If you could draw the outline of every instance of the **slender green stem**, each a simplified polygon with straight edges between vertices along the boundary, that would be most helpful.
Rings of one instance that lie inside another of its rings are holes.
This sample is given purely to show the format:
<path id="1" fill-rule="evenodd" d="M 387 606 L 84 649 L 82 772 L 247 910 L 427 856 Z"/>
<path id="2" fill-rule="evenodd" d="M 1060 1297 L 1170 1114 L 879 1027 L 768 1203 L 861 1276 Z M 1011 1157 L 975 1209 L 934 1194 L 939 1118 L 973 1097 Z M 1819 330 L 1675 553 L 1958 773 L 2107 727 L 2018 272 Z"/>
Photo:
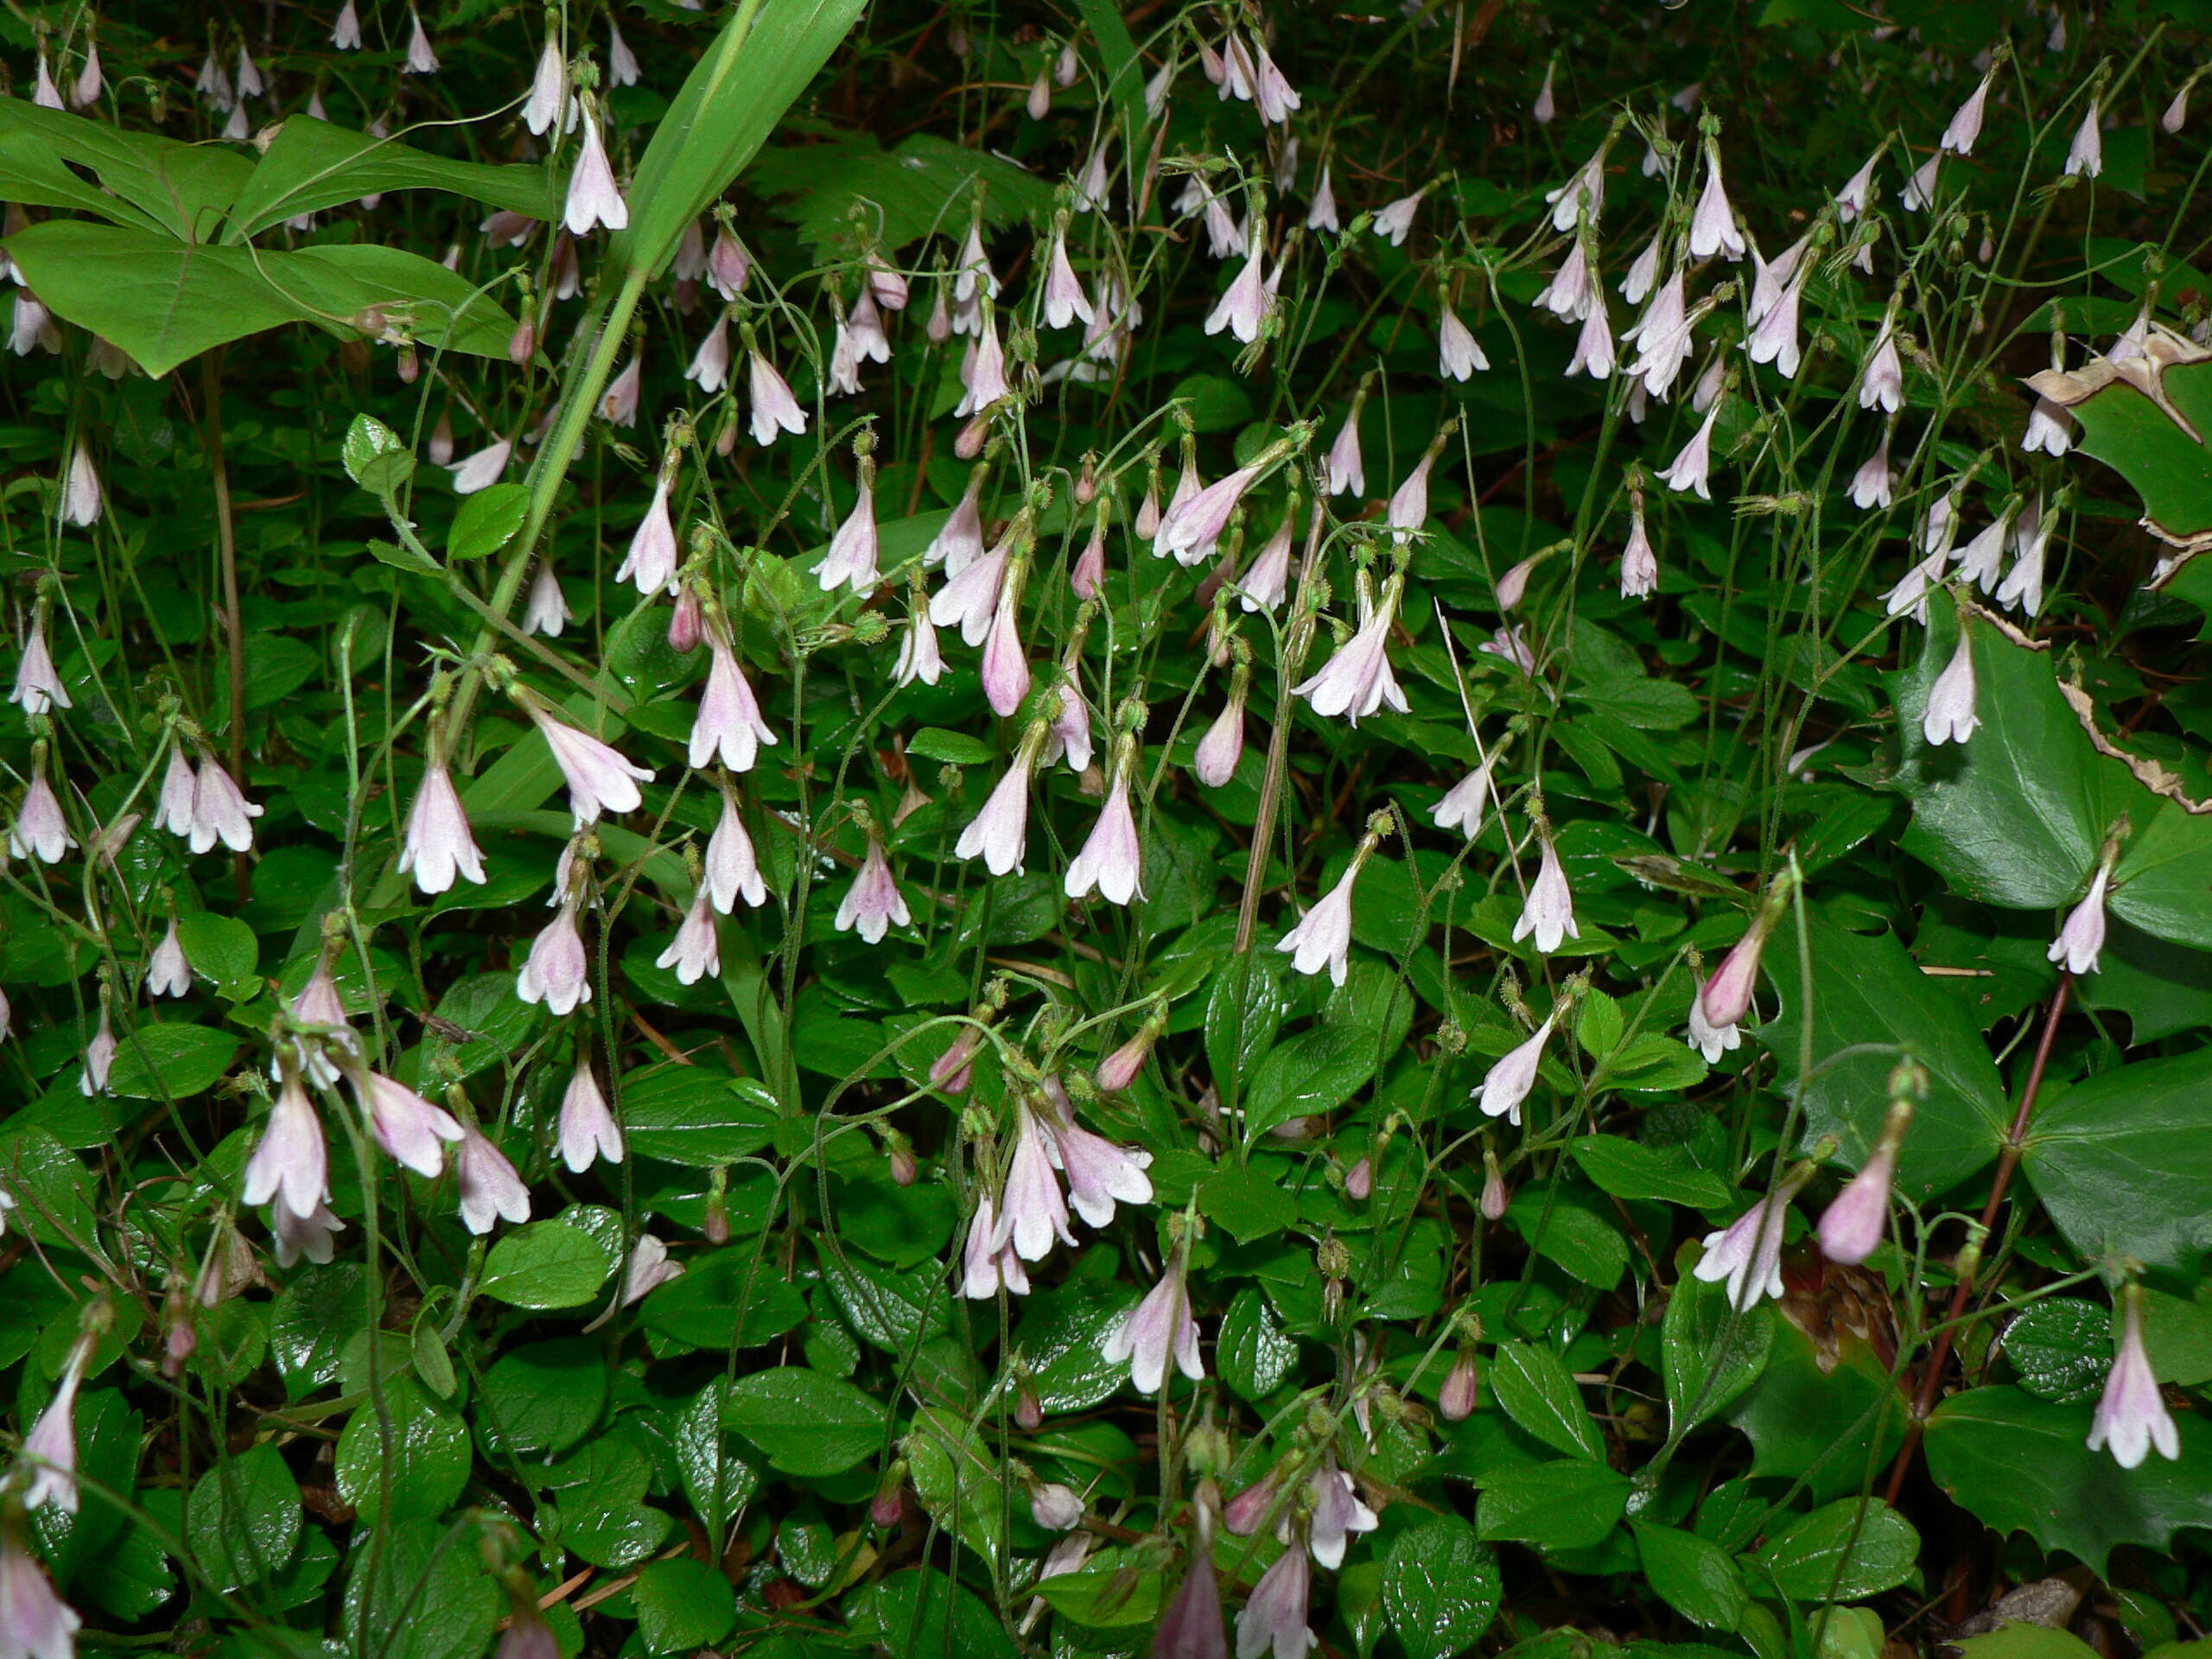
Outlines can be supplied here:
<path id="1" fill-rule="evenodd" d="M 488 603 L 489 618 L 478 637 L 474 656 L 480 660 L 493 646 L 499 622 L 512 609 L 569 469 L 582 440 L 586 423 L 603 391 L 615 360 L 627 339 L 629 321 L 643 293 L 649 273 L 633 266 L 607 305 L 593 351 L 569 380 L 554 429 L 542 448 L 527 481 L 531 493 L 526 518 Z M 452 730 L 463 731 L 481 677 L 480 663 L 473 663 L 457 686 L 449 719 Z"/>

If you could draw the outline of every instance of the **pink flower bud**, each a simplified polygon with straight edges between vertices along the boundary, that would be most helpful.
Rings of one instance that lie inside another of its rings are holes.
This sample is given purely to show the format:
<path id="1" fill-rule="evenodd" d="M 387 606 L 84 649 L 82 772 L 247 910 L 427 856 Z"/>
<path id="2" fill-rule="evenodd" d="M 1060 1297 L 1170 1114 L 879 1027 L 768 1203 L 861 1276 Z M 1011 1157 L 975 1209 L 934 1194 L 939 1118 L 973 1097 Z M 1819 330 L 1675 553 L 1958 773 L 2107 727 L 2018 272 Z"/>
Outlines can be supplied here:
<path id="1" fill-rule="evenodd" d="M 1224 1506 L 1222 1523 L 1229 1532 L 1237 1536 L 1249 1536 L 1257 1531 L 1273 1503 L 1274 1496 L 1274 1478 L 1272 1474 L 1246 1487 L 1230 1498 Z"/>
<path id="2" fill-rule="evenodd" d="M 1101 1061 L 1094 1077 L 1101 1091 L 1114 1092 L 1128 1089 L 1138 1075 L 1156 1039 L 1157 1033 L 1149 1020 L 1130 1038 Z"/>
<path id="3" fill-rule="evenodd" d="M 1485 1179 L 1479 1200 L 1480 1211 L 1486 1220 L 1497 1222 L 1506 1214 L 1510 1201 L 1510 1192 L 1494 1153 L 1484 1152 Z"/>
<path id="4" fill-rule="evenodd" d="M 1478 1366 L 1473 1352 L 1463 1351 L 1452 1364 L 1439 1390 L 1438 1412 L 1446 1421 L 1454 1422 L 1464 1421 L 1476 1408 L 1478 1394 Z"/>

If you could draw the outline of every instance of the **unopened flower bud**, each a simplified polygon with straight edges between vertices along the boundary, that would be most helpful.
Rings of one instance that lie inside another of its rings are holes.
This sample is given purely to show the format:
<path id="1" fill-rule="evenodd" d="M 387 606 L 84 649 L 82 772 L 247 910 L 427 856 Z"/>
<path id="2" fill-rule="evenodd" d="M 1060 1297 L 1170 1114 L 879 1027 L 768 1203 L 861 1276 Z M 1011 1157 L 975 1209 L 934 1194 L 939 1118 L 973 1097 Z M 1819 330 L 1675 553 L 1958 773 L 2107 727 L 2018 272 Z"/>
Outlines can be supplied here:
<path id="1" fill-rule="evenodd" d="M 1345 1173 L 1344 1189 L 1347 1195 L 1355 1200 L 1364 1201 L 1370 1196 L 1372 1189 L 1372 1166 L 1370 1158 L 1363 1155 Z"/>
<path id="2" fill-rule="evenodd" d="M 1246 1487 L 1227 1500 L 1223 1510 L 1223 1524 L 1230 1534 L 1240 1536 L 1249 1536 L 1257 1531 L 1272 1505 L 1274 1496 L 1275 1474 L 1271 1472 L 1268 1476 Z"/>
<path id="3" fill-rule="evenodd" d="M 899 1523 L 904 1511 L 904 1494 L 907 1469 L 904 1459 L 895 1460 L 887 1471 L 871 1503 L 870 1518 L 880 1528 L 888 1529 Z"/>
<path id="4" fill-rule="evenodd" d="M 689 653 L 697 649 L 703 637 L 703 615 L 702 603 L 696 588 L 688 582 L 680 588 L 671 613 L 668 632 L 668 644 L 678 652 Z"/>
<path id="5" fill-rule="evenodd" d="M 191 1318 L 190 1299 L 181 1288 L 170 1292 L 164 1306 L 165 1334 L 162 1374 L 171 1378 L 176 1377 L 196 1350 L 196 1333 Z"/>
<path id="6" fill-rule="evenodd" d="M 1043 1424 L 1044 1415 L 1040 1399 L 1032 1383 L 1024 1379 L 1016 1392 L 1014 1416 L 1017 1426 L 1026 1432 L 1035 1432 Z"/>
<path id="7" fill-rule="evenodd" d="M 1510 1199 L 1510 1192 L 1494 1152 L 1486 1149 L 1484 1153 L 1485 1179 L 1479 1202 L 1480 1211 L 1486 1219 L 1495 1223 L 1505 1215 Z"/>
<path id="8" fill-rule="evenodd" d="M 709 1242 L 718 1245 L 728 1243 L 731 1234 L 727 1200 L 727 1166 L 718 1166 L 713 1170 L 702 1224 L 702 1232 Z"/>
<path id="9" fill-rule="evenodd" d="M 1186 1469 L 1199 1478 L 1202 1488 L 1210 1489 L 1211 1509 L 1218 1515 L 1223 1501 L 1215 1478 L 1228 1471 L 1231 1459 L 1231 1452 L 1227 1435 L 1216 1425 L 1204 1421 L 1186 1433 L 1183 1446 Z"/>
<path id="10" fill-rule="evenodd" d="M 1158 1003 L 1135 1033 L 1100 1062 L 1094 1078 L 1100 1091 L 1114 1092 L 1128 1088 L 1137 1077 L 1166 1021 L 1167 1013 L 1165 1001 Z"/>
<path id="11" fill-rule="evenodd" d="M 1456 1422 L 1465 1420 L 1476 1408 L 1478 1394 L 1478 1363 L 1472 1347 L 1463 1347 L 1438 1391 L 1438 1412 L 1446 1421 Z"/>
<path id="12" fill-rule="evenodd" d="M 511 335 L 507 348 L 507 354 L 512 364 L 518 367 L 526 365 L 536 352 L 536 331 L 533 321 L 526 315 L 519 322 Z"/>
<path id="13" fill-rule="evenodd" d="M 1085 1509 L 1081 1497 L 1071 1488 L 1060 1483 L 1032 1482 L 1028 1492 L 1032 1517 L 1039 1526 L 1052 1531 L 1066 1531 L 1081 1522 Z"/>

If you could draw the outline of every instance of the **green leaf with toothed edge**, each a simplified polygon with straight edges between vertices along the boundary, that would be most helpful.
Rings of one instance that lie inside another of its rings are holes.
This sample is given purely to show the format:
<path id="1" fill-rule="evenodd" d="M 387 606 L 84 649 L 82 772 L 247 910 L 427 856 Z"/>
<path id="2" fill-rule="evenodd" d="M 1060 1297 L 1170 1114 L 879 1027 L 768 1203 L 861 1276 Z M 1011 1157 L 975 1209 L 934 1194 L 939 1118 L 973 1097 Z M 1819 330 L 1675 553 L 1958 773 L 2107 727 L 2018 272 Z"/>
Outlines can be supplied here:
<path id="1" fill-rule="evenodd" d="M 2145 527 L 2170 543 L 2202 545 L 2212 531 L 2212 352 L 2161 332 L 2147 342 L 2152 355 L 2130 366 L 2164 359 L 2154 380 L 2171 410 L 2162 408 L 2145 387 L 2113 376 L 2105 359 L 2097 359 L 2079 372 L 2046 371 L 2029 378 L 2034 390 L 2063 404 L 2082 427 L 2081 452 L 2119 472 L 2141 499 Z"/>
<path id="2" fill-rule="evenodd" d="M 2094 1406 L 2038 1401 L 2015 1387 L 1984 1387 L 1954 1395 L 1939 1405 L 1929 1421 L 1924 1444 L 1929 1472 L 1955 1503 L 1999 1534 L 2025 1531 L 2048 1551 L 2064 1551 L 2101 1574 L 2112 1549 L 2129 1543 L 2163 1552 L 2177 1529 L 2212 1527 L 2212 1438 L 2183 1426 L 2177 1461 L 2153 1454 L 2134 1470 L 2120 1469 L 2107 1451 L 2088 1449 Z"/>

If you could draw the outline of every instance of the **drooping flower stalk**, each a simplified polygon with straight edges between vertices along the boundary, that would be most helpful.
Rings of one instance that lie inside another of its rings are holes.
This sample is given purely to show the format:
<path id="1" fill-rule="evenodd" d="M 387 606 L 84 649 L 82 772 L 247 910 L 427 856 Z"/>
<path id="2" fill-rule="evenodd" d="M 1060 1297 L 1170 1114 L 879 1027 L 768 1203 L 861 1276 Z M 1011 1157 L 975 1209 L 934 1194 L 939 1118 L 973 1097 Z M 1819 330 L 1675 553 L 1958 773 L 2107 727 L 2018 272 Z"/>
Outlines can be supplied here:
<path id="1" fill-rule="evenodd" d="M 1111 780 L 1103 806 L 1090 834 L 1068 868 L 1063 887 L 1070 899 L 1086 899 L 1094 890 L 1109 903 L 1125 906 L 1143 894 L 1141 881 L 1141 849 L 1131 798 L 1131 780 L 1136 766 L 1137 749 L 1135 734 L 1128 732 L 1116 741 Z"/>
<path id="2" fill-rule="evenodd" d="M 1352 898 L 1357 877 L 1395 821 L 1388 810 L 1375 815 L 1336 885 L 1284 934 L 1275 949 L 1293 955 L 1293 967 L 1308 976 L 1327 969 L 1333 985 L 1343 987 L 1348 976 L 1348 954 L 1352 937 Z"/>
<path id="3" fill-rule="evenodd" d="M 2090 1451 L 2108 1449 L 2115 1462 L 2126 1470 L 2140 1466 L 2153 1447 L 2166 1459 L 2180 1459 L 2179 1433 L 2161 1394 L 2142 1334 L 2142 1294 L 2140 1287 L 2130 1281 L 2121 1297 L 2122 1333 L 2086 1443 Z"/>
<path id="4" fill-rule="evenodd" d="M 1033 771 L 1051 729 L 1049 722 L 1040 720 L 1031 721 L 1007 770 L 974 819 L 966 826 L 955 845 L 956 856 L 982 859 L 990 874 L 1001 875 L 1022 870 L 1026 846 L 1029 786 Z"/>
<path id="5" fill-rule="evenodd" d="M 1533 935 L 1537 950 L 1545 956 L 1555 952 L 1566 938 L 1579 938 L 1570 890 L 1548 823 L 1539 818 L 1535 827 L 1541 850 L 1537 876 L 1528 889 L 1523 908 L 1510 936 L 1515 943 Z"/>
<path id="6" fill-rule="evenodd" d="M 1891 1188 L 1901 1148 L 1919 1102 L 1925 1098 L 1929 1081 L 1924 1067 L 1908 1060 L 1893 1069 L 1889 1083 L 1890 1104 L 1884 1126 L 1866 1161 L 1822 1214 L 1816 1230 L 1822 1251 L 1828 1259 L 1848 1265 L 1862 1264 L 1879 1245 L 1888 1224 Z"/>
<path id="7" fill-rule="evenodd" d="M 1293 689 L 1293 696 L 1306 697 L 1315 714 L 1328 717 L 1344 716 L 1353 725 L 1385 707 L 1403 714 L 1409 707 L 1393 675 L 1388 658 L 1389 638 L 1404 586 L 1403 573 L 1394 573 L 1384 583 L 1381 599 L 1366 610 L 1360 626 L 1322 668 Z M 1362 599 L 1366 597 L 1368 573 L 1361 572 Z"/>
<path id="8" fill-rule="evenodd" d="M 1762 1299 L 1783 1294 L 1780 1255 L 1789 1203 L 1813 1173 L 1812 1163 L 1804 1161 L 1786 1173 L 1774 1192 L 1759 1201 L 1729 1227 L 1707 1234 L 1702 1243 L 1702 1254 L 1694 1270 L 1695 1278 L 1704 1282 L 1725 1282 L 1729 1303 L 1739 1312 L 1747 1312 Z"/>
<path id="9" fill-rule="evenodd" d="M 871 826 L 867 834 L 867 849 L 861 867 L 836 911 L 835 925 L 839 931 L 856 931 L 861 938 L 871 944 L 880 943 L 890 925 L 907 926 L 911 921 L 909 910 L 887 861 L 881 841 Z"/>
<path id="10" fill-rule="evenodd" d="M 1188 1249 L 1179 1243 L 1159 1281 L 1107 1337 L 1099 1351 L 1107 1364 L 1129 1363 L 1132 1382 L 1141 1394 L 1158 1394 L 1165 1381 L 1170 1359 L 1188 1380 L 1200 1382 L 1205 1375 L 1186 1285 Z"/>
<path id="11" fill-rule="evenodd" d="M 1492 1064 L 1472 1094 L 1478 1106 L 1487 1116 L 1505 1116 L 1516 1127 L 1522 1122 L 1521 1109 L 1537 1077 L 1544 1050 L 1557 1021 L 1567 1006 L 1564 999 L 1557 1002 L 1534 1033 Z"/>

